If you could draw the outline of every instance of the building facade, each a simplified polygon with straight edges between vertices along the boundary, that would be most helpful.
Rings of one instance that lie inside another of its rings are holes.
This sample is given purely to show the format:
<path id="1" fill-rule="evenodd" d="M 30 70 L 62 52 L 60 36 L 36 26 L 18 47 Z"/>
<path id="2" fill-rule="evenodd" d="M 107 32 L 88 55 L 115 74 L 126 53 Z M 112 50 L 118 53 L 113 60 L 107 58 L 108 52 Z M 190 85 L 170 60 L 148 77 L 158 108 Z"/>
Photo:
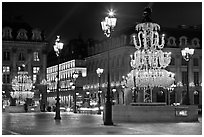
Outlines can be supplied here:
<path id="1" fill-rule="evenodd" d="M 12 80 L 13 80 L 15 76 L 17 76 L 19 71 L 22 66 L 24 66 L 24 71 L 26 71 L 30 77 L 31 77 L 33 86 L 31 91 L 34 92 L 34 96 L 32 100 L 29 105 L 33 104 L 38 105 L 42 104 L 46 102 L 46 88 L 41 82 L 46 79 L 46 70 L 47 58 L 45 49 L 46 49 L 48 43 L 44 40 L 44 35 L 40 29 L 33 29 L 29 26 L 24 24 L 15 23 L 11 24 L 3 24 L 2 43 L 2 79 L 3 105 L 17 105 L 16 98 L 12 98 L 10 93 L 15 91 L 12 88 Z"/>
<path id="2" fill-rule="evenodd" d="M 100 84 L 101 96 L 101 100 L 102 106 L 105 102 L 105 99 L 107 87 L 107 62 L 110 61 L 110 68 L 111 94 L 112 99 L 115 104 L 125 104 L 125 100 L 129 100 L 129 103 L 133 102 L 134 93 L 132 93 L 131 97 L 128 99 L 124 97 L 123 81 L 122 77 L 127 75 L 132 69 L 130 63 L 130 55 L 134 53 L 136 49 L 133 44 L 132 37 L 135 29 L 127 32 L 103 41 L 91 44 L 87 47 L 88 55 L 84 60 L 73 60 L 65 62 L 60 64 L 60 92 L 61 104 L 64 106 L 72 106 L 73 100 L 73 94 L 76 92 L 80 93 L 78 98 L 82 98 L 82 104 L 86 102 L 84 98 L 89 98 L 89 105 L 91 102 L 96 104 L 99 99 L 98 94 Z M 190 28 L 163 29 L 163 33 L 166 35 L 165 40 L 165 45 L 163 50 L 166 51 L 171 52 L 171 62 L 167 69 L 169 71 L 175 73 L 175 83 L 176 87 L 169 89 L 157 88 L 153 89 L 152 102 L 163 102 L 167 104 L 182 103 L 183 97 L 186 92 L 187 76 L 187 63 L 183 58 L 181 54 L 181 50 L 186 47 L 192 48 L 196 49 L 191 59 L 189 65 L 190 104 L 202 105 L 202 76 L 202 52 L 201 29 L 188 27 Z M 48 99 L 49 105 L 55 105 L 56 89 L 56 84 L 55 80 L 57 73 L 57 65 L 47 68 L 47 80 L 51 82 L 48 88 Z M 72 76 L 73 72 L 79 72 L 82 71 L 82 79 L 78 78 L 77 81 L 79 89 L 77 90 L 72 89 L 70 83 L 73 81 Z M 105 69 L 99 78 L 96 71 L 99 68 Z M 143 102 L 143 99 L 137 95 L 136 102 Z M 110 56 L 108 60 L 107 57 L 109 51 Z M 78 61 L 81 62 L 82 66 L 79 65 Z M 139 90 L 137 94 L 142 94 Z"/>
<path id="3" fill-rule="evenodd" d="M 171 62 L 167 69 L 175 74 L 175 83 L 176 87 L 168 90 L 159 88 L 153 90 L 153 102 L 165 102 L 169 104 L 177 103 L 181 103 L 184 95 L 186 91 L 187 73 L 187 69 L 186 62 L 183 58 L 181 54 L 181 50 L 186 47 L 193 48 L 195 49 L 194 55 L 192 57 L 189 64 L 189 72 L 190 94 L 190 104 L 202 104 L 202 76 L 202 54 L 201 29 L 195 27 L 191 27 L 185 26 L 180 28 L 170 29 L 165 29 L 161 31 L 166 34 L 164 51 L 172 52 L 172 57 Z M 130 72 L 131 68 L 130 63 L 130 55 L 134 53 L 136 49 L 135 48 L 132 41 L 132 35 L 134 32 L 134 30 L 119 36 L 116 36 L 111 39 L 106 40 L 96 44 L 88 47 L 88 57 L 86 58 L 87 70 L 87 78 L 85 86 L 84 84 L 84 89 L 91 92 L 97 93 L 99 89 L 98 85 L 99 79 L 96 73 L 96 68 L 103 68 L 104 70 L 103 74 L 101 75 L 101 79 L 100 83 L 102 91 L 102 97 L 103 103 L 105 99 L 107 80 L 107 55 L 109 50 L 110 55 L 109 59 L 110 63 L 110 78 L 112 91 L 112 97 L 115 102 L 120 104 L 124 103 L 124 92 L 121 84 L 122 80 L 122 76 L 126 76 Z M 136 102 L 141 102 L 144 100 L 138 97 Z M 131 97 L 129 102 L 133 102 Z"/>
<path id="4" fill-rule="evenodd" d="M 83 87 L 84 78 L 87 76 L 87 71 L 86 64 L 85 60 L 70 60 L 72 61 L 68 61 L 59 64 L 59 75 L 60 87 L 59 91 L 60 97 L 60 102 L 61 106 L 66 106 L 70 107 L 73 106 L 73 101 L 74 93 L 77 92 L 78 94 L 78 104 L 82 104 L 82 102 L 84 95 L 82 87 Z M 55 102 L 57 86 L 56 78 L 58 70 L 58 66 L 56 65 L 55 65 L 47 68 L 47 79 L 48 83 L 47 90 L 47 98 L 48 106 L 55 106 Z M 73 78 L 73 73 L 75 73 L 79 74 L 79 77 L 78 77 L 75 82 Z M 76 90 L 74 90 L 72 86 L 73 84 L 74 82 L 76 87 Z"/>

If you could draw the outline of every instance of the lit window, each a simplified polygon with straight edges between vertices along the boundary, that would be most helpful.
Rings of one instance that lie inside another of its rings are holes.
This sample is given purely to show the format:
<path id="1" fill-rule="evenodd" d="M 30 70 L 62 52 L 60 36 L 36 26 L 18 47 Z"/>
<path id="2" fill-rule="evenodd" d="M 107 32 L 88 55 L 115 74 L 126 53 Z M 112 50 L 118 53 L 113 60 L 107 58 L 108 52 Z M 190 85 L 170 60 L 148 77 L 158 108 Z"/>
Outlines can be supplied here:
<path id="1" fill-rule="evenodd" d="M 8 66 L 3 66 L 3 73 L 9 73 L 10 71 L 10 67 Z"/>
<path id="2" fill-rule="evenodd" d="M 40 68 L 41 67 L 33 67 L 33 73 L 35 74 L 39 72 Z"/>
<path id="3" fill-rule="evenodd" d="M 37 79 L 37 75 L 35 73 L 33 76 L 33 83 L 35 83 Z"/>
<path id="4" fill-rule="evenodd" d="M 35 52 L 33 53 L 34 57 L 34 61 L 40 61 L 38 52 Z"/>

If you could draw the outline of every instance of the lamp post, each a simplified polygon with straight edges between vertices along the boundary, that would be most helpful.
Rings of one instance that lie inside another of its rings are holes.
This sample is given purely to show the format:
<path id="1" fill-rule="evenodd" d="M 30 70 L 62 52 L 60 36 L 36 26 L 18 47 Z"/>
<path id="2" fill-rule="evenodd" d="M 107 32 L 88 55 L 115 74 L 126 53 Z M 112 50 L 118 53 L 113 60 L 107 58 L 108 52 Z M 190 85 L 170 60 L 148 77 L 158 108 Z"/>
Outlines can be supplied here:
<path id="1" fill-rule="evenodd" d="M 189 49 L 188 47 L 186 48 L 182 50 L 181 49 L 181 53 L 183 57 L 187 63 L 187 87 L 186 100 L 185 104 L 188 105 L 190 105 L 189 90 L 189 75 L 188 77 L 189 73 L 188 75 L 189 71 L 189 64 L 190 58 L 194 53 L 194 49 Z"/>
<path id="2" fill-rule="evenodd" d="M 136 103 L 136 76 L 133 77 L 134 84 L 134 88 L 133 89 L 134 93 L 134 97 L 133 102 Z"/>
<path id="3" fill-rule="evenodd" d="M 76 92 L 76 80 L 78 77 L 79 76 L 77 72 L 74 72 L 72 75 L 74 81 L 73 86 L 74 91 L 75 89 L 74 94 L 74 113 L 77 113 L 76 104 L 76 95 L 77 97 Z"/>
<path id="4" fill-rule="evenodd" d="M 98 113 L 96 114 L 101 114 L 101 108 L 100 110 L 101 104 L 101 99 L 100 95 L 102 91 L 101 92 L 100 85 L 100 79 L 102 72 L 103 74 L 104 69 L 98 68 L 96 71 L 97 74 L 99 79 L 99 83 L 98 96 Z"/>
<path id="5" fill-rule="evenodd" d="M 107 69 L 107 92 L 105 106 L 104 123 L 104 125 L 113 125 L 112 118 L 112 102 L 110 98 L 111 98 L 110 93 L 110 80 L 109 59 L 109 46 L 108 48 L 108 53 L 107 60 L 108 58 L 107 64 L 108 62 Z M 116 23 L 117 19 L 114 16 L 115 14 L 113 10 L 110 10 L 107 17 L 105 17 L 105 20 L 101 22 L 101 26 L 105 36 L 111 39 L 111 33 L 114 29 L 115 25 L 116 27 Z"/>
<path id="6" fill-rule="evenodd" d="M 58 60 L 58 66 L 56 79 L 57 81 L 57 95 L 56 102 L 57 100 L 56 105 L 56 114 L 54 119 L 59 120 L 61 119 L 60 114 L 60 104 L 59 99 L 60 101 L 59 94 L 59 69 L 60 57 L 60 53 L 63 48 L 63 44 L 64 45 L 61 41 L 60 43 L 60 36 L 57 36 L 57 38 L 55 42 L 55 45 L 53 46 L 54 48 L 54 52 L 55 50 Z"/>
<path id="7" fill-rule="evenodd" d="M 90 92 L 86 92 L 86 94 L 88 97 L 88 106 L 90 106 Z"/>

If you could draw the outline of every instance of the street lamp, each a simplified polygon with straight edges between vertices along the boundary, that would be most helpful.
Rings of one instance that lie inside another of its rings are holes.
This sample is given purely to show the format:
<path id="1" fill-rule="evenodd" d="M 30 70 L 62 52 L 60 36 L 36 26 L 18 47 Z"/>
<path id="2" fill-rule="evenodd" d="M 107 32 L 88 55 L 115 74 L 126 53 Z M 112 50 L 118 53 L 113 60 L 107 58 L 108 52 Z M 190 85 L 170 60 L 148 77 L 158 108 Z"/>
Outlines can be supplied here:
<path id="1" fill-rule="evenodd" d="M 104 124 L 105 125 L 113 125 L 112 118 L 112 102 L 110 98 L 110 80 L 109 59 L 109 46 L 108 48 L 108 53 L 107 60 L 108 58 L 107 64 L 108 62 L 107 69 L 107 92 L 105 105 Z M 111 38 L 111 33 L 114 29 L 115 25 L 116 27 L 116 23 L 117 19 L 114 16 L 115 14 L 113 10 L 110 10 L 107 17 L 105 17 L 105 20 L 101 22 L 101 26 L 103 31 L 104 31 L 104 35 L 109 38 Z"/>
<path id="2" fill-rule="evenodd" d="M 87 99 L 88 105 L 89 107 L 90 105 L 90 92 L 88 91 L 87 90 L 86 94 L 88 97 L 88 101 Z"/>
<path id="3" fill-rule="evenodd" d="M 60 36 L 57 36 L 57 38 L 55 42 L 55 45 L 53 46 L 54 48 L 54 52 L 55 50 L 58 60 L 58 66 L 56 79 L 57 81 L 57 96 L 56 101 L 57 99 L 56 106 L 56 114 L 54 119 L 59 120 L 61 119 L 60 114 L 60 104 L 59 99 L 60 101 L 59 94 L 59 71 L 60 57 L 60 53 L 63 48 L 63 44 L 64 45 L 61 41 L 60 43 Z"/>
<path id="4" fill-rule="evenodd" d="M 100 82 L 101 74 L 103 73 L 104 69 L 98 68 L 96 71 L 97 74 L 99 78 L 99 84 L 98 97 L 99 101 L 98 99 L 98 113 L 96 114 L 101 114 L 101 108 L 100 110 L 101 104 L 101 99 L 100 95 L 102 92 L 100 88 Z"/>
<path id="5" fill-rule="evenodd" d="M 74 81 L 73 86 L 72 86 L 75 91 L 74 92 L 74 113 L 77 113 L 76 104 L 76 95 L 77 97 L 76 92 L 76 80 L 78 77 L 80 75 L 76 72 L 75 71 L 72 75 Z"/>
<path id="6" fill-rule="evenodd" d="M 187 87 L 186 100 L 185 104 L 188 105 L 190 105 L 189 92 L 189 75 L 188 77 L 189 73 L 188 75 L 189 71 L 189 64 L 190 58 L 194 53 L 194 49 L 189 49 L 188 47 L 186 48 L 182 50 L 181 49 L 181 53 L 183 57 L 187 63 Z"/>
<path id="7" fill-rule="evenodd" d="M 136 103 L 136 76 L 133 77 L 134 84 L 133 91 L 134 91 L 134 95 L 133 102 Z"/>

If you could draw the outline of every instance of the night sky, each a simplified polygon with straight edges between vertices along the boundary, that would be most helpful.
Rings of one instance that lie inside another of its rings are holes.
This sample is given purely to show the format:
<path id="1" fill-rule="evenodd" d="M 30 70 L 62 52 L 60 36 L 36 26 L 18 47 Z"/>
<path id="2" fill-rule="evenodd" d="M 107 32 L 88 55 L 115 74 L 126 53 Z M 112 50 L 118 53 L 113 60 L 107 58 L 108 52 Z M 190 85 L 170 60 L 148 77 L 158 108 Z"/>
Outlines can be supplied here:
<path id="1" fill-rule="evenodd" d="M 137 22 L 141 22 L 142 18 L 143 9 L 147 6 L 152 7 L 152 19 L 163 27 L 176 27 L 183 24 L 188 25 L 198 25 L 202 24 L 202 2 L 191 3 L 193 2 L 161 2 L 163 3 L 155 2 L 148 3 L 134 2 L 117 2 L 113 3 L 105 2 L 15 2 L 2 2 L 2 14 L 3 20 L 9 20 L 15 17 L 21 17 L 24 21 L 28 23 L 34 28 L 38 27 L 46 32 L 46 39 L 50 42 L 54 42 L 56 35 L 60 35 L 64 42 L 67 43 L 70 39 L 77 38 L 80 36 L 85 40 L 89 38 L 100 40 L 104 38 L 103 31 L 102 33 L 100 23 L 107 14 L 107 9 L 113 8 L 116 12 L 116 16 L 118 20 L 115 30 L 120 30 L 125 28 L 131 26 Z"/>

